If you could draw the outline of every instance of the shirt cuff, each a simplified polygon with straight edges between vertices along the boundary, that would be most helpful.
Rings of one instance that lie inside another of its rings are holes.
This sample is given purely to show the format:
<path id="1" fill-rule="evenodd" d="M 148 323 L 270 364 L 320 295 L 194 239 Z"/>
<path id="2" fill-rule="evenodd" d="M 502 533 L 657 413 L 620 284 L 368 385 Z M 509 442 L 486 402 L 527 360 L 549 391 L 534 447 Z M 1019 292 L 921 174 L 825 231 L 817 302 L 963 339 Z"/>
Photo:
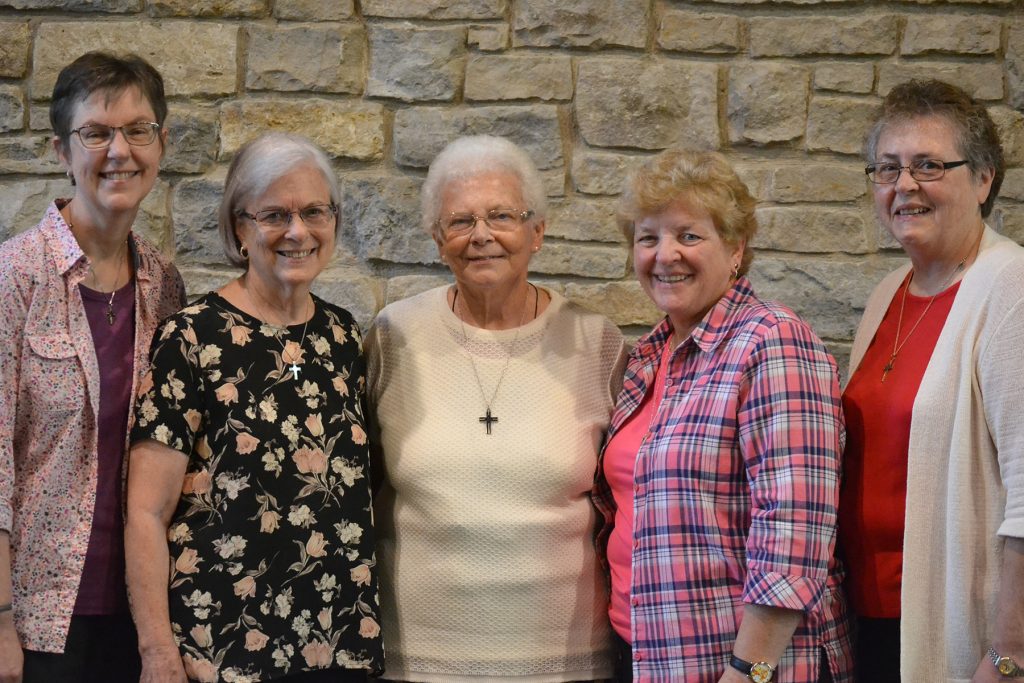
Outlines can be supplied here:
<path id="1" fill-rule="evenodd" d="M 803 577 L 794 577 L 775 572 L 765 572 L 748 568 L 743 594 L 743 602 L 806 612 L 811 612 L 816 608 L 824 593 L 824 582 Z"/>

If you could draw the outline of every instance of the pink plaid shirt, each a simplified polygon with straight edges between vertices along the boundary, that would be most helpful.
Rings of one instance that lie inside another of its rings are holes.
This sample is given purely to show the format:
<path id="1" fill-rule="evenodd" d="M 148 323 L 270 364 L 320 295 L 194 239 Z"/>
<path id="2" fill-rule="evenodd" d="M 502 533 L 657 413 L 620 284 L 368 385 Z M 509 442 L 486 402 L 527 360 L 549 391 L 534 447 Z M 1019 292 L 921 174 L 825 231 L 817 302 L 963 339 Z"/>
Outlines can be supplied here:
<path id="1" fill-rule="evenodd" d="M 801 610 L 805 615 L 778 667 L 776 683 L 817 683 L 823 648 L 836 683 L 851 681 L 852 667 L 846 607 L 841 590 L 841 568 L 834 556 L 842 446 L 845 439 L 835 363 L 813 331 L 789 309 L 757 299 L 747 279 L 741 277 L 672 355 L 665 383 L 665 393 L 638 454 L 635 466 L 631 610 L 634 679 L 639 682 L 714 683 L 725 671 L 746 603 Z M 666 319 L 638 342 L 631 355 L 609 433 L 614 433 L 640 404 L 653 379 L 672 328 Z M 593 496 L 605 522 L 598 536 L 599 551 L 604 551 L 616 508 L 600 463 Z"/>

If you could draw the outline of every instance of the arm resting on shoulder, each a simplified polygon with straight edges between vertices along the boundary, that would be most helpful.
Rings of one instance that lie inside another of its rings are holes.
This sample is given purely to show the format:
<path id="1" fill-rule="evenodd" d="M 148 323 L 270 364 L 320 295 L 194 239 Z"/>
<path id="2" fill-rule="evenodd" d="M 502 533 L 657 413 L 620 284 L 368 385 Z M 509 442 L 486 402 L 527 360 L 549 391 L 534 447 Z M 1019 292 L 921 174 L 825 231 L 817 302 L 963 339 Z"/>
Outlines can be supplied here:
<path id="1" fill-rule="evenodd" d="M 127 585 L 131 608 L 138 632 L 139 649 L 143 667 L 141 683 L 186 681 L 182 660 L 171 629 L 168 602 L 168 581 L 170 564 L 167 531 L 180 496 L 188 461 L 184 454 L 153 440 L 146 440 L 133 445 L 130 456 L 125 544 Z"/>
<path id="2" fill-rule="evenodd" d="M 991 646 L 1002 656 L 1010 656 L 1019 666 L 1024 666 L 1024 538 L 1006 537 L 1005 541 L 999 588 L 996 600 L 996 613 L 991 638 Z M 986 655 L 979 664 L 971 683 L 984 683 L 1009 680 L 999 674 L 990 660 Z"/>

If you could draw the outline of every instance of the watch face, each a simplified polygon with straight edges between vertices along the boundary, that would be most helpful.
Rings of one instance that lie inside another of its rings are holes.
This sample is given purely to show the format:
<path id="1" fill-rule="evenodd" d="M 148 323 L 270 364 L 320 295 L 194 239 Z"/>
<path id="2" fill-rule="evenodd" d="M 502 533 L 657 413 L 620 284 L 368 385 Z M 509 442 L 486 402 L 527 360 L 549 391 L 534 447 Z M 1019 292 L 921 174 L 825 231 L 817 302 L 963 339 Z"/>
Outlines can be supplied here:
<path id="1" fill-rule="evenodd" d="M 773 670 L 771 666 L 764 662 L 759 662 L 752 665 L 749 675 L 750 679 L 755 683 L 768 683 L 772 680 L 773 674 Z"/>
<path id="2" fill-rule="evenodd" d="M 997 670 L 1003 675 L 1011 675 L 1017 673 L 1018 668 L 1011 658 L 1007 657 L 1003 657 L 998 660 L 997 665 Z"/>

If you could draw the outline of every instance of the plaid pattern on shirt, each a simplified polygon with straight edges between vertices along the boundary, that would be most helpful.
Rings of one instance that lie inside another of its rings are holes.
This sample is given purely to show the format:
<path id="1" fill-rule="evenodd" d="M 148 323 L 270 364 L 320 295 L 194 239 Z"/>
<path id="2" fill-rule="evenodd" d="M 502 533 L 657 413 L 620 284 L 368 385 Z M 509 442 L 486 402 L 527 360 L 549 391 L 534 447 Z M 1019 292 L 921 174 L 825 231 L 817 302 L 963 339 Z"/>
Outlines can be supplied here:
<path id="1" fill-rule="evenodd" d="M 836 683 L 852 680 L 849 630 L 840 567 L 834 556 L 842 446 L 845 437 L 835 363 L 813 331 L 789 309 L 757 299 L 747 279 L 741 277 L 674 353 L 669 363 L 664 396 L 638 453 L 634 474 L 634 513 L 631 608 L 634 679 L 639 682 L 715 683 L 726 669 L 745 603 L 802 610 L 804 617 L 780 663 L 774 680 L 778 683 L 817 683 L 823 647 Z M 613 434 L 640 404 L 653 382 L 659 359 L 673 329 L 666 319 L 638 342 L 630 357 L 610 430 Z M 603 459 L 595 482 L 594 499 L 604 523 L 597 536 L 602 558 L 615 513 L 613 496 L 603 476 Z"/>

